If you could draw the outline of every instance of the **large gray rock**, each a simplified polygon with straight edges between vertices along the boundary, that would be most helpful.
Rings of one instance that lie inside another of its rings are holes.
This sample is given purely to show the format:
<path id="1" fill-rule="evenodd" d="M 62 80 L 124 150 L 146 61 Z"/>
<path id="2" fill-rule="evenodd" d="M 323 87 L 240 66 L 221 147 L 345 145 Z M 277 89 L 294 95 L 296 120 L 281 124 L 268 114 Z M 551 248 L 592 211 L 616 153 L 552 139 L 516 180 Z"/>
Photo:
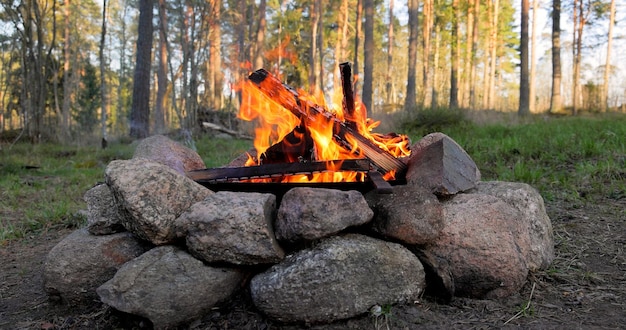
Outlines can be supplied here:
<path id="1" fill-rule="evenodd" d="M 283 262 L 256 276 L 251 281 L 250 288 L 253 302 L 261 311 L 272 318 L 285 322 L 328 323 L 341 319 L 348 318 L 367 312 L 371 306 L 416 301 L 424 288 L 425 278 L 423 267 L 415 255 L 401 245 L 380 240 L 357 234 L 342 236 L 336 236 L 324 240 L 314 248 L 300 251 L 286 258 Z"/>
<path id="2" fill-rule="evenodd" d="M 125 228 L 140 237 L 158 245 L 170 243 L 176 239 L 174 228 L 175 219 L 192 205 L 213 193 L 209 190 L 167 166 L 142 158 L 127 160 L 117 160 L 110 162 L 105 171 L 105 179 L 112 192 L 123 216 L 121 221 Z"/>
<path id="3" fill-rule="evenodd" d="M 85 192 L 84 199 L 87 205 L 87 229 L 91 234 L 98 235 L 105 235 L 123 231 L 125 230 L 121 222 L 122 217 L 116 204 L 112 193 L 106 184 L 100 184 Z"/>
<path id="4" fill-rule="evenodd" d="M 333 235 L 351 226 L 357 226 L 369 222 L 372 218 L 374 213 L 369 207 L 362 194 L 357 191 L 342 191 L 334 189 L 300 187 L 289 190 L 283 197 L 278 213 L 275 226 L 277 239 L 289 242 L 309 241 Z"/>
<path id="5" fill-rule="evenodd" d="M 474 188 L 480 180 L 480 172 L 475 163 L 462 147 L 457 144 L 453 139 L 442 133 L 432 133 L 422 138 L 411 147 L 412 152 L 408 162 L 408 169 L 406 174 L 407 184 L 415 184 L 424 186 L 428 188 L 434 193 L 441 196 L 447 196 L 451 195 Z"/>
<path id="6" fill-rule="evenodd" d="M 521 216 L 520 212 L 500 199 L 490 195 L 480 194 L 459 194 L 444 203 L 444 211 L 445 225 L 437 240 L 425 248 L 432 256 L 446 260 L 454 279 L 454 289 L 457 296 L 480 298 L 502 298 L 517 292 L 525 282 L 528 270 L 524 251 L 528 250 L 530 242 L 527 226 L 523 225 L 519 220 Z"/>
<path id="7" fill-rule="evenodd" d="M 501 199 L 515 208 L 520 212 L 521 216 L 518 220 L 521 224 L 528 226 L 528 230 L 530 237 L 530 245 L 526 260 L 529 268 L 532 271 L 548 268 L 554 258 L 554 240 L 552 224 L 546 212 L 543 199 L 537 190 L 526 183 L 490 181 L 492 182 L 482 182 L 478 184 L 476 192 L 484 194 L 492 195 Z"/>
<path id="8" fill-rule="evenodd" d="M 186 212 L 181 215 L 176 221 L 178 235 L 186 237 L 186 244 L 191 253 L 200 259 L 209 262 L 224 262 L 249 265 L 272 263 L 276 263 L 284 258 L 284 252 L 277 242 L 272 227 L 276 212 L 276 198 L 273 194 L 224 192 L 218 192 L 195 204 Z"/>
<path id="9" fill-rule="evenodd" d="M 152 321 L 155 328 L 167 328 L 190 322 L 201 317 L 217 304 L 225 300 L 240 288 L 244 278 L 244 274 L 238 270 L 229 268 L 218 268 L 207 266 L 178 247 L 172 246 L 159 246 L 122 266 L 112 279 L 98 288 L 97 292 L 103 302 L 121 311 L 145 317 Z"/>
<path id="10" fill-rule="evenodd" d="M 372 224 L 372 229 L 385 237 L 395 239 L 407 244 L 427 244 L 435 240 L 443 228 L 443 206 L 434 194 L 424 187 L 417 185 L 398 185 L 393 187 L 392 194 L 379 194 L 374 191 L 370 192 L 365 196 L 368 203 L 376 213 Z"/>
<path id="11" fill-rule="evenodd" d="M 145 158 L 168 166 L 183 175 L 188 171 L 202 169 L 206 167 L 201 157 L 193 150 L 163 135 L 154 135 L 144 139 L 139 143 L 134 152 L 133 158 Z"/>
<path id="12" fill-rule="evenodd" d="M 85 229 L 80 229 L 67 236 L 48 253 L 44 266 L 44 289 L 51 298 L 59 298 L 73 305 L 91 301 L 97 299 L 96 288 L 113 277 L 117 270 L 126 262 L 135 258 L 149 249 L 148 244 L 140 241 L 127 232 L 101 236 L 92 235 Z"/>

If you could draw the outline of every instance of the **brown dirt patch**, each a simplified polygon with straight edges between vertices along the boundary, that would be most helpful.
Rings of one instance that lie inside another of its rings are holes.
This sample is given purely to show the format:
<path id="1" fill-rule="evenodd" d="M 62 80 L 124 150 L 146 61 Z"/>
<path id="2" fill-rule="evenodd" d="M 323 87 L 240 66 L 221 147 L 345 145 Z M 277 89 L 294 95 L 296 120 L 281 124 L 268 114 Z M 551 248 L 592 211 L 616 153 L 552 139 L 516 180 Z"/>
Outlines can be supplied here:
<path id="1" fill-rule="evenodd" d="M 385 329 L 468 329 L 506 328 L 577 329 L 581 328 L 617 329 L 626 324 L 626 257 L 624 250 L 626 243 L 626 199 L 622 196 L 584 205 L 559 202 L 547 202 L 546 206 L 555 230 L 556 258 L 550 269 L 529 275 L 527 283 L 518 295 L 499 301 L 455 298 L 448 304 L 440 304 L 426 297 L 412 305 L 393 306 L 388 315 L 376 317 L 365 315 L 336 324 L 323 326 L 283 325 L 265 319 L 251 304 L 244 292 L 226 305 L 216 309 L 202 320 L 184 327 L 190 329 Z M 151 329 L 150 321 L 116 311 L 95 300 L 90 306 L 70 307 L 48 299 L 43 290 L 42 271 L 47 252 L 72 230 L 65 229 L 54 230 L 0 247 L 0 329 Z"/>

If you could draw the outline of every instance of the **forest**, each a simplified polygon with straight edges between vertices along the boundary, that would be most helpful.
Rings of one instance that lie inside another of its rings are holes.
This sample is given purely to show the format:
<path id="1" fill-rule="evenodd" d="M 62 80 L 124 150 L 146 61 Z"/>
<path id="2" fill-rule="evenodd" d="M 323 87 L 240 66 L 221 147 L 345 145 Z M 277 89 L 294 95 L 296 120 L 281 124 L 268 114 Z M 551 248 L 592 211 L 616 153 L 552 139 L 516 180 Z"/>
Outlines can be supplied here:
<path id="1" fill-rule="evenodd" d="M 252 71 L 262 67 L 278 75 L 285 84 L 330 99 L 340 88 L 339 63 L 351 62 L 356 80 L 356 93 L 370 113 L 412 113 L 427 109 L 515 112 L 522 116 L 532 114 L 559 114 L 576 115 L 582 112 L 624 111 L 626 81 L 619 57 L 624 48 L 623 5 L 614 0 L 333 0 L 21 0 L 0 0 L 0 133 L 33 142 L 50 141 L 63 144 L 125 137 L 136 138 L 176 130 L 196 134 L 202 122 L 225 117 L 232 122 L 241 101 L 237 85 Z"/>

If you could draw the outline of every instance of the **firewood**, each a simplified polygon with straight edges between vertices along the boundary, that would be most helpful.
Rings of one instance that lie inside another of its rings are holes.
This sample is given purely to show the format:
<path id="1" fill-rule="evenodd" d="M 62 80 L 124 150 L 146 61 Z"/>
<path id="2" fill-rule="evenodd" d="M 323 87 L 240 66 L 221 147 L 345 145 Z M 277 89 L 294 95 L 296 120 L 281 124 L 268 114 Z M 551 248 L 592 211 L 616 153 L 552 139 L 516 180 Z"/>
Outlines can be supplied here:
<path id="1" fill-rule="evenodd" d="M 371 161 L 371 162 L 381 173 L 385 174 L 389 172 L 395 171 L 396 178 L 404 176 L 407 168 L 406 164 L 392 155 L 388 152 L 380 148 L 373 142 L 355 130 L 349 127 L 343 122 L 339 121 L 334 115 L 326 110 L 322 107 L 312 102 L 300 98 L 297 92 L 292 88 L 284 84 L 277 78 L 267 71 L 263 69 L 259 69 L 249 76 L 249 80 L 254 83 L 257 88 L 267 96 L 275 101 L 297 116 L 304 120 L 315 120 L 321 116 L 327 119 L 333 123 L 334 139 L 339 145 L 349 150 L 352 148 L 348 141 L 355 140 L 362 155 Z"/>

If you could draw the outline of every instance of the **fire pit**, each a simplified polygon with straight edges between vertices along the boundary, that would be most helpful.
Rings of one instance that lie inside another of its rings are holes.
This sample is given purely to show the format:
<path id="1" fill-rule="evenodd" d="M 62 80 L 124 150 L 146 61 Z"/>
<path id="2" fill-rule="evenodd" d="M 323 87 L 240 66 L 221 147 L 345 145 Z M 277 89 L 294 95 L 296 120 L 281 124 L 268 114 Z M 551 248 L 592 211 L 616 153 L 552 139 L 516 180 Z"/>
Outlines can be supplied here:
<path id="1" fill-rule="evenodd" d="M 45 265 L 44 284 L 48 294 L 69 302 L 99 300 L 117 309 L 149 318 L 157 328 L 173 328 L 203 317 L 236 293 L 247 294 L 255 310 L 278 322 L 316 324 L 366 316 L 370 310 L 395 304 L 412 304 L 425 294 L 448 300 L 458 296 L 486 299 L 506 297 L 518 291 L 525 282 L 529 271 L 547 268 L 554 257 L 552 228 L 538 191 L 523 183 L 480 182 L 480 172 L 469 155 L 451 138 L 441 133 L 429 134 L 409 148 L 407 136 L 392 134 L 382 135 L 369 133 L 374 124 L 365 117 L 365 111 L 353 98 L 349 66 L 343 65 L 344 82 L 342 111 L 332 110 L 301 92 L 297 92 L 264 70 L 255 71 L 241 87 L 244 100 L 239 117 L 259 120 L 254 151 L 245 156 L 244 165 L 207 169 L 197 153 L 163 136 L 153 136 L 140 142 L 132 159 L 112 161 L 105 170 L 105 182 L 89 190 L 85 196 L 88 207 L 88 228 L 76 231 L 51 250 Z"/>

